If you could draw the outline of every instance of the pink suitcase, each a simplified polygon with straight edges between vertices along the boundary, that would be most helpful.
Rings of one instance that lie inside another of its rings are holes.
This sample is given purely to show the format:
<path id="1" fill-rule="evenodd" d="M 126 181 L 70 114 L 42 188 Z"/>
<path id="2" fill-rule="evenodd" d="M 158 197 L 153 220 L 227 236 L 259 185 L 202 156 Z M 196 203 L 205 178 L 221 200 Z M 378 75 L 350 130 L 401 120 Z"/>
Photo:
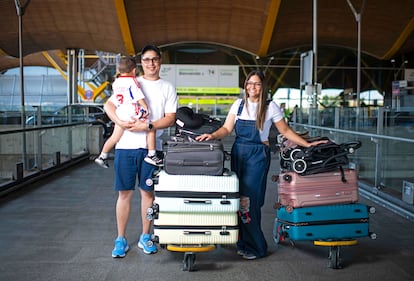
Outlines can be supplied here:
<path id="1" fill-rule="evenodd" d="M 295 208 L 302 207 L 324 205 L 328 205 L 344 203 L 344 204 L 358 201 L 358 189 L 357 174 L 355 170 L 351 169 L 344 169 L 343 172 L 339 171 L 327 172 L 303 176 L 301 176 L 294 172 L 281 173 L 279 177 L 278 192 L 278 204 L 286 207 L 286 210 L 291 211 Z"/>

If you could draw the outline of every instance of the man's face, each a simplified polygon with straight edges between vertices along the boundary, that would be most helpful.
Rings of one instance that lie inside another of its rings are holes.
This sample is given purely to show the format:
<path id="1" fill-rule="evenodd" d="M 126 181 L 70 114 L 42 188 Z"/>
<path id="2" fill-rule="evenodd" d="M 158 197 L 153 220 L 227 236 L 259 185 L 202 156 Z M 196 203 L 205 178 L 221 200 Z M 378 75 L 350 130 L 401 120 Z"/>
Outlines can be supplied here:
<path id="1" fill-rule="evenodd" d="M 161 64 L 161 57 L 159 57 L 155 51 L 150 50 L 141 55 L 141 62 L 144 73 L 145 76 L 150 77 L 154 77 L 158 78 Z"/>

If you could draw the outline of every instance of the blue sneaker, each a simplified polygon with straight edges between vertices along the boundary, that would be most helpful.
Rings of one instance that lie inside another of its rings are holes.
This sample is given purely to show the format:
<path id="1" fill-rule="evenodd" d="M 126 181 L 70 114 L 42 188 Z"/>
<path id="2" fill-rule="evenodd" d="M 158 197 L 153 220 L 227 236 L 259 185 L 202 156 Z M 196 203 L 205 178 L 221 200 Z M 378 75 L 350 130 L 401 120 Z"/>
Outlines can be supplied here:
<path id="1" fill-rule="evenodd" d="M 121 258 L 125 257 L 126 253 L 129 249 L 129 247 L 127 241 L 124 237 L 117 237 L 117 239 L 113 242 L 115 242 L 115 246 L 112 252 L 112 257 L 117 258 Z"/>
<path id="2" fill-rule="evenodd" d="M 157 252 L 157 248 L 156 246 L 151 239 L 151 234 L 142 234 L 140 237 L 138 244 L 138 247 L 142 249 L 145 254 L 152 254 Z"/>

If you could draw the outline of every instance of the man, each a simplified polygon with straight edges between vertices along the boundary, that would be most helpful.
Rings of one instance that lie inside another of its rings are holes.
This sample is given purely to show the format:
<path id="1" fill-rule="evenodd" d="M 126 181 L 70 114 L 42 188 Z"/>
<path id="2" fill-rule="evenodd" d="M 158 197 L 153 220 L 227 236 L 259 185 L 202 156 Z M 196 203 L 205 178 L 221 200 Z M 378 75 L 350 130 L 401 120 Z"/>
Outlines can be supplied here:
<path id="1" fill-rule="evenodd" d="M 114 161 L 115 177 L 115 184 L 114 188 L 118 193 L 118 197 L 116 205 L 117 237 L 115 240 L 115 246 L 112 252 L 112 257 L 124 257 L 129 249 L 129 247 L 126 237 L 126 229 L 131 208 L 131 202 L 137 179 L 141 197 L 141 209 L 142 233 L 139 238 L 138 247 L 142 249 L 146 255 L 158 252 L 156 246 L 152 243 L 150 234 L 151 222 L 146 219 L 146 209 L 152 206 L 154 198 L 152 175 L 156 167 L 143 161 L 147 153 L 146 133 L 152 130 L 156 130 L 157 142 L 156 146 L 158 151 L 162 151 L 162 141 L 159 137 L 163 134 L 163 129 L 174 125 L 177 106 L 177 96 L 176 91 L 172 84 L 160 78 L 159 74 L 161 66 L 161 52 L 155 45 L 147 45 L 142 49 L 141 56 L 141 62 L 144 75 L 137 78 L 142 90 L 148 105 L 150 113 L 146 121 L 138 120 L 134 122 L 129 122 L 121 121 L 116 115 L 117 105 L 112 102 L 107 102 L 104 107 L 109 117 L 117 124 L 125 129 L 124 133 L 115 148 L 115 157 Z"/>

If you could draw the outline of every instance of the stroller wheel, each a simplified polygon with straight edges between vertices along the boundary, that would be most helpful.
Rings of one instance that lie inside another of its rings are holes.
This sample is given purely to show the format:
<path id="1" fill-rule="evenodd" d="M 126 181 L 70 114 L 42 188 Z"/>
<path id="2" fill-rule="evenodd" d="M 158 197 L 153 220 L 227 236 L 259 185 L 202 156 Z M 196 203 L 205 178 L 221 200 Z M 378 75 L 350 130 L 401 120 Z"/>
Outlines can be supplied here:
<path id="1" fill-rule="evenodd" d="M 303 151 L 300 149 L 295 149 L 291 151 L 290 155 L 290 159 L 293 161 L 297 159 L 301 158 L 305 155 L 303 155 Z"/>
<path id="2" fill-rule="evenodd" d="M 282 151 L 281 149 L 280 154 L 281 158 L 284 160 L 290 160 L 290 152 L 289 150 L 285 151 Z"/>
<path id="3" fill-rule="evenodd" d="M 293 169 L 296 173 L 300 174 L 306 171 L 307 166 L 306 162 L 302 159 L 298 159 L 293 162 Z"/>
<path id="4" fill-rule="evenodd" d="M 353 154 L 356 150 L 357 149 L 361 147 L 361 142 L 359 141 L 353 141 L 351 142 L 347 142 L 343 144 L 345 147 L 348 153 Z"/>

